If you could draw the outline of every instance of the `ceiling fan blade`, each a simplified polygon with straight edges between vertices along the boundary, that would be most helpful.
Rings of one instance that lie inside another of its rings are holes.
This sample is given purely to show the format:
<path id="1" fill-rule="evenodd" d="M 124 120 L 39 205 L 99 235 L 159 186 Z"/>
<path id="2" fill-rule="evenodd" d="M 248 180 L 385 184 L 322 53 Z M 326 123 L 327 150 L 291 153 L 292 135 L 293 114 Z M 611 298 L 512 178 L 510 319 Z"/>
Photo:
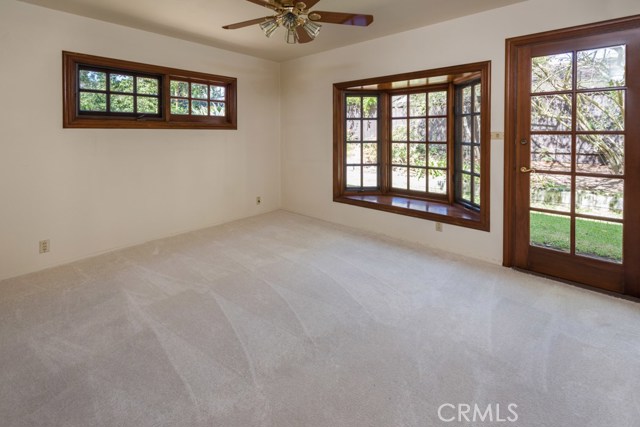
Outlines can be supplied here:
<path id="1" fill-rule="evenodd" d="M 306 5 L 306 9 L 310 9 L 316 5 L 320 0 L 299 0 L 301 1 Z"/>
<path id="2" fill-rule="evenodd" d="M 269 16 L 266 17 L 264 17 L 246 21 L 232 24 L 223 26 L 222 28 L 227 29 L 237 29 L 245 27 L 252 25 L 261 23 L 268 19 L 273 18 Z"/>
<path id="3" fill-rule="evenodd" d="M 267 0 L 246 0 L 248 1 L 255 4 L 266 7 L 273 10 L 277 10 L 278 6 L 275 2 Z"/>
<path id="4" fill-rule="evenodd" d="M 296 31 L 298 39 L 298 43 L 302 44 L 311 42 L 313 40 L 301 26 L 300 26 L 296 28 Z"/>
<path id="5" fill-rule="evenodd" d="M 338 24 L 360 26 L 369 26 L 373 21 L 373 16 L 364 14 L 356 14 L 335 12 L 313 11 L 310 14 L 311 21 L 320 22 Z M 320 17 L 316 19 L 315 14 Z"/>

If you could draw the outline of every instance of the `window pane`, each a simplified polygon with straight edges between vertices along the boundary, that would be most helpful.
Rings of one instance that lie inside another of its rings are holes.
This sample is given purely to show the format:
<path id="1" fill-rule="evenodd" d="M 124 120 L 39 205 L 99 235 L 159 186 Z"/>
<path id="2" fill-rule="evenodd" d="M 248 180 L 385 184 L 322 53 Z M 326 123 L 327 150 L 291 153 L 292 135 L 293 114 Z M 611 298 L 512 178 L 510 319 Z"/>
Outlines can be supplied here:
<path id="1" fill-rule="evenodd" d="M 447 113 L 447 91 L 440 91 L 438 92 L 430 92 L 428 97 L 429 105 L 429 116 L 446 115 Z"/>
<path id="2" fill-rule="evenodd" d="M 201 99 L 208 99 L 208 85 L 204 84 L 192 83 L 191 86 L 191 96 L 192 98 Z"/>
<path id="3" fill-rule="evenodd" d="M 426 119 L 410 119 L 410 141 L 426 141 Z"/>
<path id="4" fill-rule="evenodd" d="M 536 173 L 530 175 L 530 206 L 534 208 L 545 209 L 563 212 L 570 212 L 571 208 L 571 176 Z"/>
<path id="5" fill-rule="evenodd" d="M 624 86 L 625 82 L 626 54 L 626 46 L 617 46 L 578 52 L 577 56 L 578 66 L 577 64 L 578 89 L 585 89 L 615 87 Z"/>
<path id="6" fill-rule="evenodd" d="M 442 170 L 437 170 L 429 169 L 429 192 L 437 194 L 446 194 L 447 186 L 447 178 L 446 171 Z"/>
<path id="7" fill-rule="evenodd" d="M 432 167 L 447 168 L 447 146 L 444 144 L 429 144 L 429 166 Z"/>
<path id="8" fill-rule="evenodd" d="M 420 168 L 410 168 L 410 175 L 409 186 L 410 190 L 417 191 L 422 191 L 422 192 L 426 191 L 427 186 L 427 182 L 426 169 Z"/>
<path id="9" fill-rule="evenodd" d="M 473 142 L 476 143 L 480 143 L 481 141 L 481 119 L 480 115 L 474 115 L 473 120 L 474 125 L 473 130 Z"/>
<path id="10" fill-rule="evenodd" d="M 346 143 L 346 164 L 362 164 L 361 151 L 361 143 Z"/>
<path id="11" fill-rule="evenodd" d="M 419 144 L 411 143 L 410 146 L 410 154 L 409 158 L 410 162 L 410 165 L 415 166 L 426 166 L 426 144 Z"/>
<path id="12" fill-rule="evenodd" d="M 392 187 L 399 189 L 407 189 L 407 167 L 392 167 Z"/>
<path id="13" fill-rule="evenodd" d="M 80 92 L 80 111 L 87 111 L 106 112 L 107 108 L 106 104 L 106 94 L 102 93 Z"/>
<path id="14" fill-rule="evenodd" d="M 561 54 L 532 58 L 532 79 L 531 92 L 533 93 L 548 92 L 572 90 L 573 53 L 563 53 Z"/>
<path id="15" fill-rule="evenodd" d="M 460 142 L 468 143 L 472 143 L 472 134 L 471 132 L 472 128 L 472 124 L 473 116 L 463 116 L 461 119 L 462 128 L 460 134 L 461 140 Z"/>
<path id="16" fill-rule="evenodd" d="M 465 173 L 461 174 L 462 185 L 462 193 L 461 198 L 466 201 L 471 202 L 471 176 Z"/>
<path id="17" fill-rule="evenodd" d="M 462 155 L 461 169 L 466 172 L 471 172 L 472 163 L 471 154 L 471 146 L 467 145 L 463 145 L 462 147 L 461 145 Z"/>
<path id="18" fill-rule="evenodd" d="M 581 135 L 577 137 L 577 155 L 576 168 L 578 172 L 619 175 L 624 174 L 624 135 Z"/>
<path id="19" fill-rule="evenodd" d="M 378 99 L 375 97 L 363 97 L 364 118 L 377 118 Z"/>
<path id="20" fill-rule="evenodd" d="M 158 99 L 159 98 L 153 97 L 137 96 L 137 113 L 144 113 L 159 114 Z"/>
<path id="21" fill-rule="evenodd" d="M 586 131 L 621 131 L 625 129 L 624 116 L 625 90 L 608 91 L 591 93 L 579 93 L 577 96 L 577 118 L 579 130 Z"/>
<path id="22" fill-rule="evenodd" d="M 532 97 L 531 110 L 531 130 L 536 131 L 567 131 L 571 130 L 571 122 L 572 124 L 571 113 L 572 103 L 569 95 L 547 95 L 545 96 L 536 96 Z"/>
<path id="23" fill-rule="evenodd" d="M 401 144 L 393 143 L 392 146 L 392 164 L 398 164 L 400 165 L 407 164 L 407 144 Z"/>
<path id="24" fill-rule="evenodd" d="M 79 74 L 80 86 L 81 89 L 102 90 L 106 90 L 106 73 L 102 72 L 93 71 L 85 70 L 80 70 Z"/>
<path id="25" fill-rule="evenodd" d="M 182 115 L 188 115 L 189 113 L 189 101 L 185 99 L 171 99 L 171 114 Z"/>
<path id="26" fill-rule="evenodd" d="M 364 120 L 363 123 L 363 140 L 368 141 L 378 141 L 378 120 Z"/>
<path id="27" fill-rule="evenodd" d="M 214 85 L 210 86 L 210 99 L 213 100 L 225 100 L 226 88 L 223 86 L 217 86 Z"/>
<path id="28" fill-rule="evenodd" d="M 462 89 L 462 110 L 463 114 L 469 114 L 473 112 L 472 86 L 468 86 Z"/>
<path id="29" fill-rule="evenodd" d="M 623 224 L 617 223 L 580 218 L 576 218 L 576 254 L 597 258 L 618 263 L 622 263 L 623 251 Z"/>
<path id="30" fill-rule="evenodd" d="M 347 187 L 361 187 L 362 182 L 361 177 L 361 166 L 348 166 L 346 169 Z"/>
<path id="31" fill-rule="evenodd" d="M 194 115 L 205 115 L 205 116 L 209 114 L 208 109 L 208 101 L 204 101 L 195 100 L 191 101 L 191 114 Z"/>
<path id="32" fill-rule="evenodd" d="M 531 211 L 530 214 L 530 244 L 534 246 L 566 252 L 570 252 L 570 236 L 571 222 L 570 217 L 562 215 L 555 215 Z"/>
<path id="33" fill-rule="evenodd" d="M 398 96 L 392 96 L 392 117 L 407 117 L 407 95 L 400 95 Z"/>
<path id="34" fill-rule="evenodd" d="M 364 143 L 363 146 L 363 163 L 368 164 L 374 164 L 378 163 L 378 144 L 374 143 Z"/>
<path id="35" fill-rule="evenodd" d="M 611 218 L 622 218 L 623 214 L 624 192 L 624 180 L 620 179 L 576 177 L 576 212 L 578 213 Z"/>
<path id="36" fill-rule="evenodd" d="M 134 96 L 128 95 L 110 95 L 110 112 L 134 113 Z"/>
<path id="37" fill-rule="evenodd" d="M 567 135 L 531 135 L 531 168 L 538 170 L 555 171 L 571 171 L 571 136 Z"/>
<path id="38" fill-rule="evenodd" d="M 154 78 L 137 77 L 137 93 L 139 94 L 158 95 L 158 80 Z"/>
<path id="39" fill-rule="evenodd" d="M 474 111 L 476 113 L 480 113 L 481 111 L 481 88 L 480 84 L 477 84 L 473 86 Z"/>
<path id="40" fill-rule="evenodd" d="M 346 114 L 348 118 L 361 118 L 361 97 L 354 97 L 350 96 L 346 98 Z"/>
<path id="41" fill-rule="evenodd" d="M 474 196 L 473 203 L 477 205 L 481 205 L 480 195 L 481 197 L 481 191 L 480 193 L 481 185 L 480 178 L 478 177 L 474 177 L 474 183 L 473 181 L 474 186 L 473 190 Z"/>
<path id="42" fill-rule="evenodd" d="M 392 141 L 407 141 L 407 122 L 404 118 L 400 120 L 392 120 Z"/>
<path id="43" fill-rule="evenodd" d="M 347 141 L 361 141 L 361 120 L 347 120 Z"/>
<path id="44" fill-rule="evenodd" d="M 226 104 L 223 102 L 210 102 L 210 115 L 213 116 L 225 116 L 226 112 Z"/>
<path id="45" fill-rule="evenodd" d="M 481 151 L 479 146 L 475 145 L 473 147 L 473 172 L 477 174 L 481 174 Z"/>
<path id="46" fill-rule="evenodd" d="M 447 142 L 447 122 L 446 118 L 430 118 L 429 121 L 429 142 Z"/>
<path id="47" fill-rule="evenodd" d="M 172 80 L 170 83 L 170 92 L 171 96 L 180 97 L 189 97 L 189 84 L 188 82 Z"/>
<path id="48" fill-rule="evenodd" d="M 133 76 L 128 75 L 116 74 L 110 74 L 110 90 L 114 92 L 118 92 L 133 93 L 134 83 Z"/>
<path id="49" fill-rule="evenodd" d="M 363 187 L 378 187 L 378 166 L 367 166 L 363 168 L 363 180 L 364 178 Z"/>
<path id="50" fill-rule="evenodd" d="M 410 95 L 410 115 L 415 117 L 416 116 L 426 116 L 426 93 L 419 93 Z"/>

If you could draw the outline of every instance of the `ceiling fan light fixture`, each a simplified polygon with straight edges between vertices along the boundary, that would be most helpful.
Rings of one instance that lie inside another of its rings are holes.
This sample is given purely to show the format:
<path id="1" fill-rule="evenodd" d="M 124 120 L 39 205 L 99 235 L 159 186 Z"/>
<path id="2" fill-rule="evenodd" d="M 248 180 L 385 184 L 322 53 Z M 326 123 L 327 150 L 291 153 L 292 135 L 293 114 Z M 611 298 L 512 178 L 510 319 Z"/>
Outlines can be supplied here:
<path id="1" fill-rule="evenodd" d="M 263 31 L 267 37 L 270 37 L 275 31 L 279 26 L 276 20 L 277 19 L 271 18 L 260 24 L 260 27 Z"/>
<path id="2" fill-rule="evenodd" d="M 289 28 L 286 33 L 285 35 L 285 39 L 288 44 L 296 44 L 298 41 L 298 37 L 295 28 Z"/>
<path id="3" fill-rule="evenodd" d="M 315 39 L 319 33 L 321 29 L 321 25 L 317 24 L 316 23 L 309 20 L 307 20 L 302 26 L 302 27 L 309 36 L 311 39 Z"/>

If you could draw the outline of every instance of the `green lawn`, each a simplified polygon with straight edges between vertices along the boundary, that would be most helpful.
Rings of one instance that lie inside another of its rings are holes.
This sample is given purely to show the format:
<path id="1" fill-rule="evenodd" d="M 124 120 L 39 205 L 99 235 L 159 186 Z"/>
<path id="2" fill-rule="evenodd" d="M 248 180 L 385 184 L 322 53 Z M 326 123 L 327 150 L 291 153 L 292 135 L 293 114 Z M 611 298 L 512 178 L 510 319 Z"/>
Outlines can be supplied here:
<path id="1" fill-rule="evenodd" d="M 622 224 L 611 223 L 577 218 L 576 223 L 576 253 L 621 262 L 622 258 Z M 531 212 L 531 242 L 537 245 L 566 251 L 570 251 L 570 217 L 545 214 L 537 212 Z"/>

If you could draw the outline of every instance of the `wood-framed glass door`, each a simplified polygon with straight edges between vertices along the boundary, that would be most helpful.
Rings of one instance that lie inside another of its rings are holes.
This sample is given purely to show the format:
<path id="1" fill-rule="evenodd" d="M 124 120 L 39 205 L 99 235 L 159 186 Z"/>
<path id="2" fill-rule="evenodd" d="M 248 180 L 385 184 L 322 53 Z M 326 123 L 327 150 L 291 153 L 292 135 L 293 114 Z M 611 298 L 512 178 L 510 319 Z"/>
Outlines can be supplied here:
<path id="1" fill-rule="evenodd" d="M 507 222 L 505 264 L 615 292 L 636 295 L 640 293 L 640 31 L 640 18 L 573 29 L 519 39 L 510 48 L 508 95 L 508 123 L 513 123 L 507 134 L 514 137 L 507 152 Z"/>

